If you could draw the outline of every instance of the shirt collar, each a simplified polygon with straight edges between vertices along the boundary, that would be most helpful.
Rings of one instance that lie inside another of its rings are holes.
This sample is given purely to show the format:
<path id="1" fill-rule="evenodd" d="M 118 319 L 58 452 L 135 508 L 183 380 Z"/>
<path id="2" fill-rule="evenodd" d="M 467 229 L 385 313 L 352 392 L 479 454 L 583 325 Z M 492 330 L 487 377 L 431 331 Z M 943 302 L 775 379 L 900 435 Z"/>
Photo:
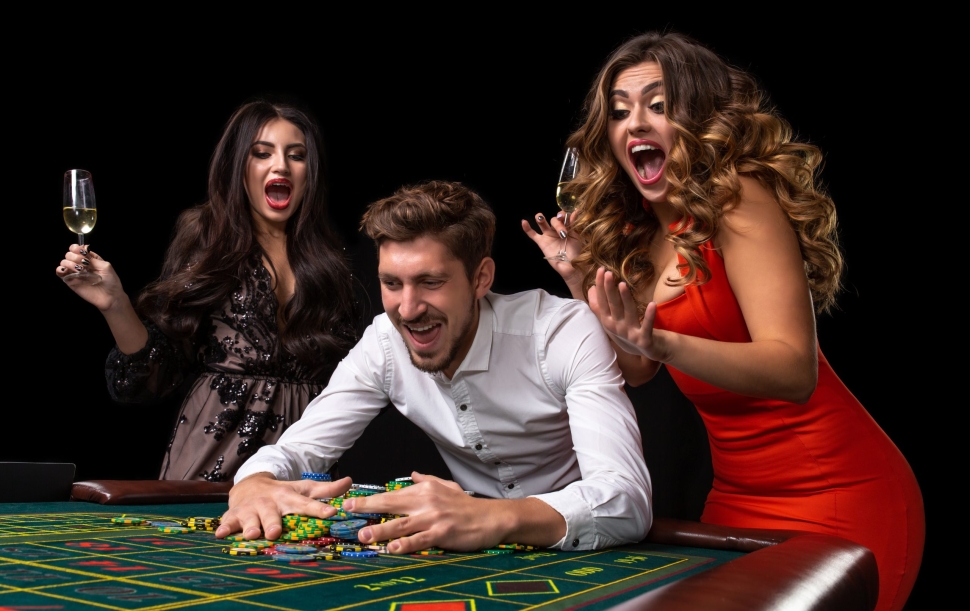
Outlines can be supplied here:
<path id="1" fill-rule="evenodd" d="M 456 370 L 452 380 L 462 372 L 487 371 L 492 343 L 492 337 L 494 324 L 494 311 L 488 299 L 490 293 L 478 301 L 479 307 L 479 319 L 476 334 L 472 344 L 463 361 Z M 434 376 L 447 381 L 443 373 L 437 372 Z"/>

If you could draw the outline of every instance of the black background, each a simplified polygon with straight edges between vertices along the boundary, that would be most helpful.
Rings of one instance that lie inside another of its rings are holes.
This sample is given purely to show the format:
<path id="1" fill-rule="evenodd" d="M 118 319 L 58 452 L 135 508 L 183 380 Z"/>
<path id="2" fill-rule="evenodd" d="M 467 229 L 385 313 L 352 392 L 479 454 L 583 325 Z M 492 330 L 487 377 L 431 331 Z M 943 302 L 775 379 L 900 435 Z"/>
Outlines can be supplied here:
<path id="1" fill-rule="evenodd" d="M 126 33 L 104 51 L 47 40 L 58 52 L 48 57 L 24 56 L 12 68 L 5 138 L 14 199 L 26 198 L 27 223 L 8 217 L 7 243 L 17 245 L 5 277 L 8 299 L 15 298 L 10 353 L 19 361 L 7 386 L 27 391 L 8 395 L 3 460 L 76 462 L 78 479 L 155 478 L 178 404 L 170 401 L 153 407 L 113 405 L 104 388 L 103 361 L 113 342 L 100 314 L 72 294 L 53 273 L 71 237 L 60 218 L 61 176 L 69 168 L 88 168 L 96 179 L 99 220 L 89 239 L 97 252 L 114 264 L 132 297 L 157 274 L 178 212 L 205 199 L 208 159 L 231 111 L 247 99 L 264 94 L 283 95 L 308 107 L 322 126 L 329 168 L 331 215 L 360 276 L 373 287 L 374 248 L 357 236 L 357 223 L 365 205 L 404 184 L 432 178 L 459 180 L 480 191 L 498 213 L 496 291 L 505 293 L 538 287 L 564 295 L 564 286 L 519 228 L 519 219 L 556 211 L 552 188 L 558 173 L 564 140 L 580 118 L 581 102 L 598 68 L 615 46 L 645 29 L 672 29 L 692 35 L 758 78 L 800 137 L 821 147 L 827 158 L 822 177 L 838 207 L 847 271 L 838 311 L 818 318 L 819 344 L 839 375 L 908 458 L 923 489 L 929 524 L 924 566 L 909 608 L 930 596 L 938 493 L 931 480 L 931 449 L 941 435 L 929 414 L 935 403 L 925 349 L 914 348 L 903 307 L 915 291 L 913 219 L 903 215 L 915 196 L 927 197 L 927 190 L 898 158 L 903 140 L 911 147 L 920 127 L 914 111 L 920 88 L 903 88 L 897 47 L 922 33 L 917 23 L 877 31 L 820 18 L 768 29 L 743 21 L 678 17 L 585 19 L 565 30 L 511 19 L 497 26 L 333 23 L 294 34 L 266 14 L 264 30 L 163 38 Z M 637 392 L 638 412 L 645 420 L 672 408 L 660 405 L 671 389 Z M 647 458 L 680 453 L 684 444 L 661 431 Z M 407 456 L 393 449 L 393 427 L 385 427 L 383 442 L 370 457 Z M 394 469 L 424 468 L 393 458 Z"/>

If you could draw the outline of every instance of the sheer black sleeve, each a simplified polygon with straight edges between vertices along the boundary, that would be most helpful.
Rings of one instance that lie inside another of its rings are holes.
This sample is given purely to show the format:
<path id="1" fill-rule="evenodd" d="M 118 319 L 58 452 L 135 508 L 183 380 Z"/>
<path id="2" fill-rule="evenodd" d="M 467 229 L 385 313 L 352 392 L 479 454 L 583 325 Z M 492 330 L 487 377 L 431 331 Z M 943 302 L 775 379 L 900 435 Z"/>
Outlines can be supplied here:
<path id="1" fill-rule="evenodd" d="M 174 342 L 158 330 L 154 324 L 144 321 L 148 332 L 148 340 L 146 346 L 138 352 L 128 355 L 121 352 L 116 345 L 110 352 L 106 362 L 105 370 L 108 392 L 115 401 L 126 403 L 146 403 L 162 399 L 180 386 L 188 375 L 193 375 L 195 361 L 188 357 L 185 348 Z"/>

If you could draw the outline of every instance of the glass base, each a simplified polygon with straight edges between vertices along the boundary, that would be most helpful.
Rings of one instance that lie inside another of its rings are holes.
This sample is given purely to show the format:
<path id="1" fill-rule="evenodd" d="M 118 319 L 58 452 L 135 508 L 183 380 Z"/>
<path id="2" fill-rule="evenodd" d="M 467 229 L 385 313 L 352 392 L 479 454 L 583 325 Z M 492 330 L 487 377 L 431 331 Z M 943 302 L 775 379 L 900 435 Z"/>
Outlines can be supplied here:
<path id="1" fill-rule="evenodd" d="M 98 284 L 102 281 L 102 277 L 100 275 L 90 272 L 78 272 L 66 275 L 61 279 L 66 283 L 70 284 L 83 282 L 93 286 Z"/>
<path id="2" fill-rule="evenodd" d="M 556 255 L 544 257 L 545 260 L 556 261 L 561 261 L 566 262 L 570 261 L 566 253 L 561 252 Z"/>

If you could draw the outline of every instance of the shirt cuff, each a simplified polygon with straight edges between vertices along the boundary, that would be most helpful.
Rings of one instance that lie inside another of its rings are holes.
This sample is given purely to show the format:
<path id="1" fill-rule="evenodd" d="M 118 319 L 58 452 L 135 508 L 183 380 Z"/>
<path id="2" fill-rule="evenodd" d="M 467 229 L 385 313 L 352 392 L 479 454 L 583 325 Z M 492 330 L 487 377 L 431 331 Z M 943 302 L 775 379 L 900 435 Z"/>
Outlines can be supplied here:
<path id="1" fill-rule="evenodd" d="M 272 474 L 277 480 L 284 481 L 290 479 L 289 472 L 284 466 L 269 462 L 255 462 L 251 460 L 243 464 L 237 472 L 234 478 L 234 484 L 238 484 L 243 479 L 255 474 L 264 472 Z"/>
<path id="2" fill-rule="evenodd" d="M 566 533 L 562 539 L 550 547 L 560 549 L 564 551 L 578 551 L 595 549 L 596 536 L 595 523 L 590 509 L 584 499 L 576 492 L 567 488 L 556 492 L 537 495 L 533 495 L 533 497 L 546 503 L 562 515 L 566 522 Z"/>

